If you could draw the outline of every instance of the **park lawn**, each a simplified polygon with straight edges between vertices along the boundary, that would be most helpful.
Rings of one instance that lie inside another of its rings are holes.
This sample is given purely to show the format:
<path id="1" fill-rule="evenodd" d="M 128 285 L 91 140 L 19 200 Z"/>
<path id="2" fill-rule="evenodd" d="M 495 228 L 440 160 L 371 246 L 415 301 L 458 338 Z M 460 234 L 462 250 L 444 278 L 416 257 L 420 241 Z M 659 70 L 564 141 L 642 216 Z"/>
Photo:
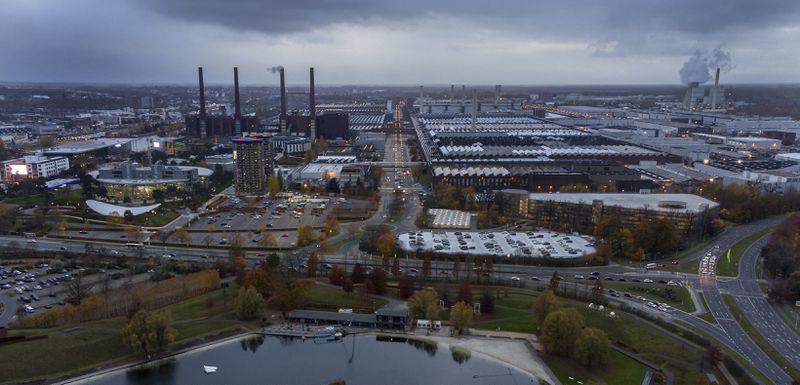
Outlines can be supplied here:
<path id="1" fill-rule="evenodd" d="M 750 322 L 739 307 L 734 298 L 729 294 L 722 294 L 723 299 L 730 312 L 748 335 L 759 347 L 766 354 L 778 365 L 785 368 L 786 372 L 793 378 L 800 378 L 800 371 L 796 368 L 776 349 L 772 345 Z"/>
<path id="2" fill-rule="evenodd" d="M 307 304 L 312 305 L 316 304 L 342 308 L 372 308 L 377 309 L 386 304 L 385 300 L 360 294 L 355 292 L 347 293 L 340 288 L 336 288 L 318 284 L 314 284 L 307 290 L 306 297 Z"/>
<path id="3" fill-rule="evenodd" d="M 59 374 L 72 373 L 93 368 L 100 364 L 114 362 L 131 356 L 135 353 L 123 345 L 120 330 L 123 324 L 122 319 L 116 319 L 116 329 L 106 329 L 109 323 L 105 322 L 101 329 L 94 330 L 94 323 L 87 323 L 79 325 L 85 329 L 67 333 L 63 332 L 76 326 L 70 325 L 55 329 L 47 329 L 48 338 L 27 342 L 12 344 L 0 348 L 0 383 L 18 382 L 25 379 L 52 377 Z"/>
<path id="4" fill-rule="evenodd" d="M 133 219 L 133 223 L 137 225 L 144 226 L 161 226 L 165 225 L 176 218 L 179 214 L 178 212 L 172 209 L 166 209 L 162 212 L 158 213 L 147 213 L 143 215 L 135 216 Z"/>
<path id="5" fill-rule="evenodd" d="M 699 270 L 699 260 L 693 260 L 674 265 L 668 264 L 664 267 L 659 267 L 658 270 L 679 272 L 693 274 L 697 274 Z"/>
<path id="6" fill-rule="evenodd" d="M 606 364 L 601 368 L 588 369 L 571 359 L 544 354 L 541 356 L 562 384 L 568 385 L 581 383 L 586 384 L 591 380 L 600 384 L 615 385 L 637 385 L 641 384 L 645 371 L 645 366 L 636 361 L 613 349 L 609 349 L 607 360 Z"/>
<path id="7" fill-rule="evenodd" d="M 77 205 L 81 204 L 84 200 L 83 194 L 81 189 L 74 189 L 76 190 L 63 191 L 59 191 L 54 193 L 53 198 L 53 202 L 57 205 Z"/>
<path id="8" fill-rule="evenodd" d="M 170 310 L 174 321 L 181 321 L 198 319 L 233 312 L 233 303 L 235 298 L 238 293 L 238 288 L 232 283 L 231 287 L 213 291 L 191 299 L 170 306 Z"/>
<path id="9" fill-rule="evenodd" d="M 82 191 L 79 189 L 74 190 L 65 191 L 56 191 L 52 193 L 52 202 L 57 205 L 79 205 L 84 199 L 82 195 Z M 10 204 L 16 204 L 25 207 L 32 207 L 44 202 L 45 199 L 43 194 L 38 193 L 24 196 L 10 197 L 3 200 L 3 203 Z"/>
<path id="10" fill-rule="evenodd" d="M 235 330 L 240 328 L 242 324 L 238 321 L 227 319 L 222 319 L 218 320 L 213 320 L 191 321 L 183 323 L 177 323 L 173 325 L 177 332 L 175 343 L 212 335 L 216 335 L 225 332 Z"/>
<path id="11" fill-rule="evenodd" d="M 684 343 L 669 336 L 659 329 L 633 316 L 623 313 L 614 318 L 609 317 L 608 313 L 590 309 L 586 303 L 574 300 L 558 297 L 561 307 L 573 307 L 583 316 L 585 326 L 598 328 L 606 332 L 612 342 L 626 350 L 640 355 L 657 365 L 661 365 L 676 374 L 675 383 L 697 383 L 702 376 L 698 365 L 700 352 L 693 352 L 685 347 Z M 532 289 L 516 289 L 509 289 L 509 296 L 495 299 L 496 306 L 511 306 L 525 313 L 516 318 L 478 324 L 473 327 L 478 329 L 495 330 L 499 326 L 501 330 L 533 333 L 538 327 L 533 319 L 531 305 L 540 292 Z"/>
<path id="12" fill-rule="evenodd" d="M 718 276 L 727 276 L 734 277 L 738 276 L 739 262 L 742 255 L 747 248 L 756 241 L 766 235 L 772 232 L 774 228 L 771 227 L 752 234 L 736 243 L 728 250 L 724 252 L 719 256 L 716 267 Z M 728 258 L 728 252 L 730 252 L 730 258 Z"/>
<path id="13" fill-rule="evenodd" d="M 660 284 L 627 283 L 603 282 L 604 288 L 612 288 L 616 290 L 627 292 L 635 296 L 640 296 L 662 303 L 666 303 L 671 306 L 690 313 L 695 311 L 695 305 L 687 288 L 680 286 L 671 286 Z M 672 298 L 667 297 L 665 293 L 666 289 L 672 289 Z"/>
<path id="14" fill-rule="evenodd" d="M 121 330 L 127 319 L 123 317 L 67 325 L 54 328 L 32 329 L 10 329 L 8 335 L 47 335 L 49 338 L 26 342 L 18 343 L 0 347 L 0 383 L 11 383 L 36 378 L 49 378 L 66 375 L 125 360 L 134 357 L 138 354 L 123 344 Z M 178 332 L 175 343 L 184 342 L 197 338 L 234 330 L 242 326 L 242 322 L 234 320 L 231 312 L 232 304 L 236 291 L 229 288 L 227 294 L 221 289 L 166 307 L 172 314 L 174 322 L 173 326 Z M 223 294 L 228 297 L 227 303 L 223 301 Z M 211 298 L 212 307 L 207 306 Z"/>
<path id="15" fill-rule="evenodd" d="M 705 313 L 699 316 L 702 319 L 712 324 L 718 324 L 718 322 L 715 318 L 711 313 L 708 306 L 703 294 L 704 293 L 698 293 L 698 295 L 703 305 L 705 312 Z"/>

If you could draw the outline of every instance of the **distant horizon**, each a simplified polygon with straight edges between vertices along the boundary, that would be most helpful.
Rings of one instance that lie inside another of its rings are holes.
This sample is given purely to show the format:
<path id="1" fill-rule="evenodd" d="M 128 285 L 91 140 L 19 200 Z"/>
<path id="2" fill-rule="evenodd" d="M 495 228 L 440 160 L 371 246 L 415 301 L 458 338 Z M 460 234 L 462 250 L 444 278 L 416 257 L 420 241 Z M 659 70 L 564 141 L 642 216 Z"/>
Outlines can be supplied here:
<path id="1" fill-rule="evenodd" d="M 462 84 L 469 88 L 485 88 L 489 86 L 494 93 L 494 86 L 498 84 L 504 87 L 663 87 L 686 88 L 687 84 L 649 83 L 576 83 L 560 84 L 556 83 L 528 84 L 496 83 L 470 84 L 458 83 L 453 83 L 456 87 L 456 93 L 460 94 Z M 130 82 L 68 82 L 24 81 L 0 81 L 0 86 L 29 85 L 72 86 L 119 86 L 142 87 L 154 86 L 181 87 L 198 87 L 198 82 L 190 83 L 182 82 L 178 83 Z M 316 80 L 315 87 L 418 87 L 449 88 L 451 83 L 438 84 L 432 83 L 383 84 L 377 83 L 323 83 Z M 794 82 L 779 82 L 762 82 L 756 83 L 750 82 L 728 83 L 720 82 L 720 86 L 800 86 L 800 81 Z M 245 83 L 240 81 L 240 87 L 268 88 L 279 87 L 278 83 Z M 233 79 L 229 83 L 204 81 L 205 87 L 233 87 Z M 286 87 L 295 87 L 308 86 L 308 83 L 296 82 L 298 83 L 287 82 Z M 700 86 L 713 86 L 713 82 L 700 83 Z"/>

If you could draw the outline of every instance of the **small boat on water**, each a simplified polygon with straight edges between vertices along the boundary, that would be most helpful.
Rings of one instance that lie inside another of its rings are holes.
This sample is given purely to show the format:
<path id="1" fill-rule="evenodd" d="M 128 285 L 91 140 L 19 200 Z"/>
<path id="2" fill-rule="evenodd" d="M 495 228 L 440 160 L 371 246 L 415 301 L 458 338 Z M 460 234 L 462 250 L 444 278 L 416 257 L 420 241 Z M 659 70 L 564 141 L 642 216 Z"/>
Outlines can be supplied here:
<path id="1" fill-rule="evenodd" d="M 218 369 L 218 367 L 214 366 L 203 365 L 203 369 L 206 374 L 215 373 Z"/>

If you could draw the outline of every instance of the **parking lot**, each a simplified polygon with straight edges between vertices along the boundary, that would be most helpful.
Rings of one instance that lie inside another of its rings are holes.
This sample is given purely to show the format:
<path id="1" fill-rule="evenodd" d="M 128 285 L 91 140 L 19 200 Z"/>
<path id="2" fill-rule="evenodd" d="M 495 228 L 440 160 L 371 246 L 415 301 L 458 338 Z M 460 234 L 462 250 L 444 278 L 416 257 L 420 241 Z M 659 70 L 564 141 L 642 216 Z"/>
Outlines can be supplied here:
<path id="1" fill-rule="evenodd" d="M 407 251 L 415 251 L 419 252 L 428 251 L 455 254 L 455 253 L 515 257 L 546 258 L 580 258 L 595 252 L 594 244 L 591 238 L 551 232 L 522 232 L 506 231 L 498 232 L 442 231 L 433 232 L 413 232 L 401 234 L 398 238 L 399 247 Z"/>
<path id="2" fill-rule="evenodd" d="M 13 297 L 26 313 L 33 313 L 42 308 L 49 309 L 55 306 L 64 306 L 68 283 L 75 279 L 76 274 L 83 274 L 85 269 L 79 269 L 65 268 L 57 271 L 51 268 L 45 263 L 40 263 L 31 268 L 25 268 L 17 266 L 0 267 L 0 289 L 6 297 Z M 90 285 L 102 279 L 101 274 L 97 274 L 84 277 L 85 282 Z M 107 272 L 112 275 L 119 273 L 120 278 L 126 276 L 123 270 Z"/>
<path id="3" fill-rule="evenodd" d="M 338 202 L 326 197 L 316 197 L 300 195 L 280 198 L 273 200 L 266 198 L 245 202 L 235 198 L 226 201 L 218 208 L 230 211 L 221 211 L 203 216 L 192 224 L 189 229 L 199 231 L 207 231 L 211 226 L 216 231 L 229 231 L 278 230 L 295 230 L 302 224 L 314 227 L 321 227 L 325 217 Z"/>
<path id="4" fill-rule="evenodd" d="M 283 248 L 295 247 L 297 240 L 297 231 L 291 230 L 271 230 L 263 232 L 255 231 L 230 231 L 226 229 L 226 231 L 217 230 L 214 232 L 201 231 L 203 232 L 190 232 L 189 234 L 192 238 L 192 244 L 196 246 L 225 246 L 229 245 L 232 238 L 236 232 L 241 236 L 243 241 L 242 247 L 259 247 L 258 243 L 260 239 L 268 234 L 272 234 L 275 238 L 277 244 L 276 247 Z M 170 243 L 174 243 L 181 244 L 182 242 L 176 239 L 174 234 L 169 240 Z M 152 243 L 156 245 L 159 243 Z"/>

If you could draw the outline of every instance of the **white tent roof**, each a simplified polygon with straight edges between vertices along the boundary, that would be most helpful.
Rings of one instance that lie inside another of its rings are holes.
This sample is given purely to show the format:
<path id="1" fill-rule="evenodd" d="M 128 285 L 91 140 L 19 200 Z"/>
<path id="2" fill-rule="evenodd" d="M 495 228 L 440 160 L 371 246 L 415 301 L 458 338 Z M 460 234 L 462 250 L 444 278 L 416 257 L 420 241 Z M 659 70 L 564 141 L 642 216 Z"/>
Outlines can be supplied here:
<path id="1" fill-rule="evenodd" d="M 94 200 L 87 200 L 86 205 L 94 211 L 102 215 L 112 215 L 123 216 L 125 211 L 130 210 L 134 216 L 140 215 L 152 210 L 160 206 L 160 203 L 152 205 L 135 207 L 123 206 L 116 205 Z"/>

